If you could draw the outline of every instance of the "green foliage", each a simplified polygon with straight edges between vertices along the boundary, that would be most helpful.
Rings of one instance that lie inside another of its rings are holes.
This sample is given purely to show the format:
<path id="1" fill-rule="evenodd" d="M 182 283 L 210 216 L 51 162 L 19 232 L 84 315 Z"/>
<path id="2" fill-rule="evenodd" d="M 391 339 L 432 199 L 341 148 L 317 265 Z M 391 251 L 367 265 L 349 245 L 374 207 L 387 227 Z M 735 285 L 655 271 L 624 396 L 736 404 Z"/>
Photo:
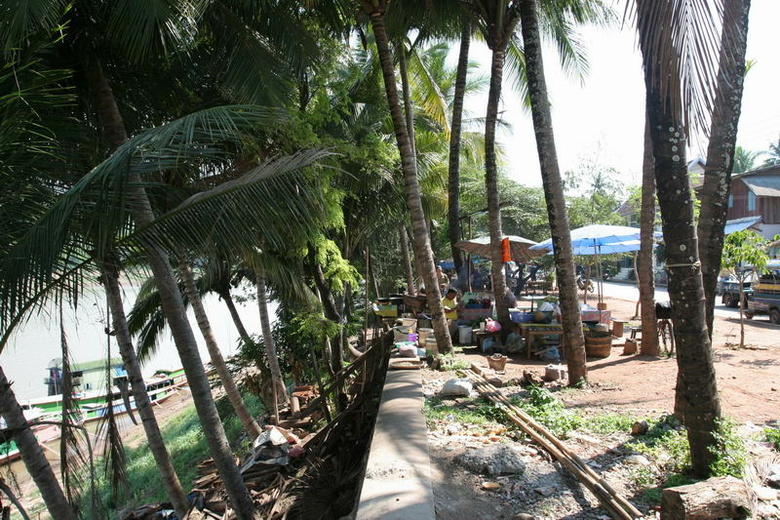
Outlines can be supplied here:
<path id="1" fill-rule="evenodd" d="M 618 224 L 622 218 L 615 212 L 622 202 L 624 186 L 618 179 L 618 172 L 613 168 L 604 166 L 591 159 L 582 162 L 576 171 L 566 171 L 565 189 L 568 193 L 567 200 L 568 212 L 571 229 L 591 224 Z"/>
<path id="2" fill-rule="evenodd" d="M 632 425 L 636 419 L 626 415 L 610 414 L 604 414 L 595 416 L 584 418 L 582 428 L 594 433 L 603 434 L 609 434 L 619 432 L 626 432 L 630 431 Z"/>
<path id="3" fill-rule="evenodd" d="M 456 358 L 451 352 L 450 354 L 444 354 L 439 356 L 440 364 L 440 370 L 445 371 L 462 370 L 466 370 L 470 368 L 470 362 L 466 360 Z"/>
<path id="4" fill-rule="evenodd" d="M 712 476 L 733 476 L 738 478 L 742 478 L 747 464 L 747 450 L 744 441 L 737 431 L 737 426 L 735 422 L 728 418 L 723 418 L 718 423 L 718 430 L 714 433 L 716 445 L 710 447 L 711 452 L 716 456 L 710 467 Z"/>
<path id="5" fill-rule="evenodd" d="M 764 431 L 767 441 L 772 442 L 774 445 L 775 450 L 780 451 L 780 428 L 776 427 L 774 428 L 766 428 Z"/>
<path id="6" fill-rule="evenodd" d="M 528 388 L 528 400 L 514 398 L 510 399 L 514 403 L 557 436 L 561 437 L 565 437 L 569 431 L 579 428 L 582 424 L 582 419 L 577 415 L 568 409 L 548 390 L 539 386 L 533 385 Z"/>
<path id="7" fill-rule="evenodd" d="M 668 471 L 679 472 L 686 468 L 690 465 L 690 449 L 686 433 L 674 416 L 662 416 L 659 420 L 648 419 L 650 428 L 647 433 L 626 444 L 636 451 L 649 456 L 661 467 Z"/>
<path id="8" fill-rule="evenodd" d="M 635 485 L 640 488 L 644 488 L 642 495 L 645 502 L 652 504 L 660 504 L 662 496 L 662 490 L 666 488 L 674 487 L 691 484 L 696 482 L 696 480 L 683 474 L 675 473 L 670 474 L 658 485 L 659 478 L 654 474 L 652 469 L 647 467 L 641 467 L 633 471 L 631 475 Z"/>
<path id="9" fill-rule="evenodd" d="M 100 460 L 96 461 L 98 497 L 105 510 L 110 511 L 131 507 L 147 503 L 167 500 L 154 459 L 144 439 L 136 448 L 127 449 L 127 467 L 131 492 L 128 503 L 116 504 L 111 499 L 108 477 L 103 470 L 104 466 Z M 197 465 L 210 456 L 201 425 L 194 406 L 190 406 L 166 422 L 161 428 L 163 438 L 178 476 L 185 490 L 189 489 L 196 476 Z M 217 405 L 228 439 L 236 441 L 242 434 L 241 424 L 224 396 Z M 259 399 L 251 394 L 244 394 L 244 401 L 252 415 L 258 415 L 262 409 Z M 241 448 L 246 449 L 246 443 L 240 443 L 236 454 L 240 456 Z M 87 502 L 83 505 L 89 510 Z"/>
<path id="10" fill-rule="evenodd" d="M 467 427 L 472 426 L 478 426 L 482 429 L 498 428 L 504 425 L 507 421 L 501 407 L 489 400 L 480 398 L 465 400 L 455 405 L 446 404 L 439 398 L 426 399 L 423 412 L 429 428 L 434 429 L 441 423 L 459 423 Z"/>
<path id="11" fill-rule="evenodd" d="M 730 270 L 741 282 L 748 274 L 744 271 L 739 269 L 740 266 L 748 265 L 753 266 L 755 270 L 759 272 L 763 270 L 769 259 L 766 248 L 768 243 L 766 239 L 754 231 L 748 230 L 743 230 L 727 235 L 725 238 L 722 257 L 722 262 L 723 268 Z"/>
<path id="12" fill-rule="evenodd" d="M 334 293 L 341 293 L 347 285 L 354 287 L 359 287 L 360 276 L 355 267 L 342 257 L 341 252 L 335 242 L 322 236 L 313 241 L 315 248 L 315 258 L 317 263 L 322 267 L 325 278 L 329 283 Z"/>

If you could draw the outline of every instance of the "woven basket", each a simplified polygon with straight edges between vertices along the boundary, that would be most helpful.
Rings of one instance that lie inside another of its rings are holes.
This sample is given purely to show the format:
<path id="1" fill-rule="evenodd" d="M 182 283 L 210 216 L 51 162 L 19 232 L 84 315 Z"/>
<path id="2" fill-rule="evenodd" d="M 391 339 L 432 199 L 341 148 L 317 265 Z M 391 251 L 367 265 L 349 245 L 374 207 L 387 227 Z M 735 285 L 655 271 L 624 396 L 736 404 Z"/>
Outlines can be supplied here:
<path id="1" fill-rule="evenodd" d="M 603 337 L 595 336 L 585 336 L 585 350 L 588 357 L 604 358 L 609 356 L 611 353 L 611 349 L 612 339 L 610 334 Z"/>

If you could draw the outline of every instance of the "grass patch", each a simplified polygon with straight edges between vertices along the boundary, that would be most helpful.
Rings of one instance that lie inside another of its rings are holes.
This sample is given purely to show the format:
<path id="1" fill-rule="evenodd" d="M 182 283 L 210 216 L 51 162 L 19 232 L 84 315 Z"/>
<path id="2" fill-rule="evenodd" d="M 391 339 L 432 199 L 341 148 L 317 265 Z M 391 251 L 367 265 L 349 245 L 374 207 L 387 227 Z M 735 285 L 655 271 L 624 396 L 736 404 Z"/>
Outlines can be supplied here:
<path id="1" fill-rule="evenodd" d="M 527 398 L 511 397 L 510 401 L 519 407 L 557 436 L 565 438 L 569 431 L 579 428 L 584 421 L 575 413 L 569 410 L 548 390 L 539 386 L 532 385 L 528 389 Z"/>
<path id="2" fill-rule="evenodd" d="M 604 414 L 584 418 L 582 428 L 593 433 L 601 434 L 605 435 L 620 432 L 626 433 L 631 431 L 631 428 L 636 419 L 626 415 L 610 414 Z"/>
<path id="3" fill-rule="evenodd" d="M 111 497 L 109 483 L 102 458 L 95 461 L 97 495 L 103 510 L 109 512 L 128 507 L 135 507 L 147 503 L 167 500 L 154 459 L 147 445 L 144 443 L 136 449 L 126 449 L 128 475 L 130 487 L 130 496 L 121 504 L 114 503 Z M 198 464 L 211 456 L 194 405 L 191 405 L 161 426 L 161 433 L 185 493 L 189 491 L 196 476 Z M 216 403 L 228 440 L 233 442 L 240 437 L 242 430 L 240 422 L 226 398 L 222 398 Z M 263 407 L 257 397 L 248 394 L 243 396 L 250 413 L 256 416 Z M 242 455 L 249 443 L 243 443 L 236 451 L 237 455 Z M 86 511 L 92 510 L 86 496 L 82 505 Z M 109 514 L 105 517 L 114 517 Z"/>
<path id="4" fill-rule="evenodd" d="M 656 419 L 648 419 L 649 429 L 645 435 L 627 442 L 627 446 L 638 452 L 651 457 L 662 468 L 670 472 L 681 472 L 690 465 L 690 453 L 688 439 L 685 431 L 674 416 L 669 415 Z"/>
<path id="5" fill-rule="evenodd" d="M 439 356 L 439 370 L 444 371 L 466 370 L 470 369 L 471 365 L 469 361 L 456 358 L 453 354 L 444 354 Z"/>
<path id="6" fill-rule="evenodd" d="M 780 427 L 776 427 L 774 428 L 767 428 L 764 430 L 765 436 L 767 441 L 773 443 L 775 450 L 780 451 Z"/>
<path id="7" fill-rule="evenodd" d="M 723 418 L 718 423 L 718 430 L 714 433 L 716 444 L 709 449 L 716 457 L 710 467 L 712 476 L 733 476 L 737 478 L 743 478 L 748 459 L 747 449 L 744 441 L 738 432 L 736 423 L 731 418 Z"/>
<path id="8" fill-rule="evenodd" d="M 503 413 L 490 401 L 483 399 L 472 399 L 463 404 L 452 405 L 446 404 L 439 398 L 426 399 L 423 411 L 427 423 L 430 428 L 435 428 L 437 424 L 444 422 L 450 423 L 455 422 L 469 425 L 482 426 L 494 426 L 502 423 L 504 418 Z"/>

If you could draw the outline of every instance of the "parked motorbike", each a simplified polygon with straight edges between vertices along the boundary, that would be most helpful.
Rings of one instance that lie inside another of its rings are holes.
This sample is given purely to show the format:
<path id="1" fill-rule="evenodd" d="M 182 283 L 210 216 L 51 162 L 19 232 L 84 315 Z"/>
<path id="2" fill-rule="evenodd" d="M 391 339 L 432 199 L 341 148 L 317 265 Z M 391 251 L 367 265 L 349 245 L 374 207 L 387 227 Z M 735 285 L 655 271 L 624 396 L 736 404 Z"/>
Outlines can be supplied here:
<path id="1" fill-rule="evenodd" d="M 578 274 L 576 278 L 577 285 L 579 290 L 583 291 L 587 290 L 589 292 L 594 292 L 594 286 L 592 280 L 584 278 L 581 274 Z"/>

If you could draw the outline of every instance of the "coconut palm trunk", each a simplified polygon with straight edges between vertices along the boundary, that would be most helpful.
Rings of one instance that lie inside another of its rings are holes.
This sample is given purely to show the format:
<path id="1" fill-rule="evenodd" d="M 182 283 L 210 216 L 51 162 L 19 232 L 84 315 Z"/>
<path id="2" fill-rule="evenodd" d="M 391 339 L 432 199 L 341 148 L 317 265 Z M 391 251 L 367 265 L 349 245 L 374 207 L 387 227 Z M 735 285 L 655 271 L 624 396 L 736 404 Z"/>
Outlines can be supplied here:
<path id="1" fill-rule="evenodd" d="M 715 456 L 711 449 L 715 444 L 714 433 L 721 415 L 710 339 L 706 323 L 703 286 L 700 268 L 692 198 L 684 153 L 685 143 L 685 130 L 673 108 L 682 106 L 671 97 L 679 94 L 666 88 L 664 95 L 650 69 L 646 65 L 645 79 L 647 91 L 647 104 L 655 163 L 655 174 L 664 235 L 668 278 L 668 290 L 672 305 L 675 342 L 677 347 L 678 379 L 676 393 L 675 410 L 680 412 L 686 426 L 691 450 L 692 471 L 699 476 L 707 476 Z M 640 41 L 646 62 L 653 60 L 652 49 L 644 40 L 640 30 Z"/>
<path id="2" fill-rule="evenodd" d="M 261 329 L 266 351 L 268 363 L 270 369 L 274 399 L 274 413 L 277 420 L 279 419 L 278 404 L 280 401 L 287 402 L 287 395 L 275 345 L 272 334 L 268 309 L 267 285 L 266 278 L 265 269 L 259 261 L 253 264 L 256 278 L 256 284 L 258 308 L 261 325 Z"/>
<path id="3" fill-rule="evenodd" d="M 416 289 L 414 281 L 414 274 L 412 264 L 412 260 L 408 245 L 408 240 L 404 226 L 399 226 L 399 239 L 403 265 L 407 284 L 406 294 L 416 294 Z"/>
<path id="4" fill-rule="evenodd" d="M 211 394 L 209 382 L 205 372 L 193 331 L 189 323 L 176 280 L 167 254 L 153 243 L 146 243 L 145 248 L 146 256 L 153 273 L 163 309 L 187 379 L 208 446 L 226 490 L 230 504 L 239 519 L 253 518 L 254 505 L 233 458 L 224 430 Z M 86 75 L 104 137 L 113 150 L 128 140 L 122 118 L 112 91 L 98 58 L 94 55 L 84 57 Z M 155 219 L 151 204 L 138 174 L 132 173 L 128 177 L 127 192 L 128 204 L 136 225 L 142 227 L 150 226 Z"/>
<path id="5" fill-rule="evenodd" d="M 213 365 L 222 383 L 225 393 L 241 423 L 243 429 L 251 438 L 255 438 L 261 434 L 262 430 L 247 408 L 239 390 L 219 348 L 195 282 L 191 267 L 185 259 L 180 256 L 179 261 L 179 272 L 184 282 L 185 292 L 195 315 L 196 321 L 203 336 Z"/>
<path id="6" fill-rule="evenodd" d="M 154 458 L 165 491 L 179 517 L 183 518 L 189 509 L 189 503 L 174 468 L 155 417 L 140 367 L 128 328 L 119 281 L 119 271 L 115 261 L 105 260 L 100 267 L 104 287 L 107 294 L 115 336 L 124 365 L 128 373 L 129 380 L 150 450 Z"/>
<path id="7" fill-rule="evenodd" d="M 463 252 L 453 244 L 461 240 L 460 213 L 459 193 L 460 189 L 460 155 L 463 108 L 467 81 L 468 63 L 471 35 L 471 28 L 470 17 L 464 20 L 461 36 L 459 55 L 455 79 L 449 153 L 448 176 L 448 220 L 450 245 L 456 273 L 460 276 L 463 265 Z"/>
<path id="8" fill-rule="evenodd" d="M 640 216 L 640 250 L 638 254 L 638 275 L 641 310 L 641 326 L 642 330 L 641 355 L 657 356 L 659 352 L 659 344 L 657 332 L 654 291 L 655 291 L 654 270 L 653 238 L 655 219 L 655 181 L 654 160 L 649 125 L 649 120 L 646 119 L 645 130 L 645 144 L 643 160 L 643 171 Z"/>
<path id="9" fill-rule="evenodd" d="M 503 69 L 505 61 L 507 43 L 505 38 L 499 38 L 497 42 L 488 42 L 492 51 L 490 77 L 490 82 L 485 123 L 485 180 L 487 199 L 491 262 L 492 284 L 498 320 L 507 328 L 510 320 L 508 308 L 505 297 L 506 283 L 504 268 L 502 244 L 503 232 L 502 228 L 498 184 L 498 176 L 495 144 L 498 113 L 502 87 Z"/>
<path id="10" fill-rule="evenodd" d="M 719 61 L 717 96 L 713 112 L 703 186 L 700 193 L 700 212 L 698 228 L 699 250 L 706 303 L 707 326 L 711 337 L 713 326 L 716 285 L 720 270 L 731 177 L 738 125 L 741 111 L 750 0 L 727 0 L 725 4 L 724 19 L 733 23 L 724 23 Z"/>
<path id="11" fill-rule="evenodd" d="M 11 387 L 13 385 L 7 379 L 1 366 L 0 368 L 0 413 L 6 421 L 7 428 L 16 432 L 14 439 L 19 449 L 23 461 L 28 472 L 33 479 L 49 512 L 53 518 L 67 520 L 76 520 L 76 516 L 67 499 L 54 472 L 27 421 Z"/>
<path id="12" fill-rule="evenodd" d="M 397 88 L 392 57 L 384 21 L 384 12 L 388 5 L 388 1 L 372 2 L 364 1 L 363 5 L 371 20 L 382 70 L 386 94 L 391 114 L 402 166 L 407 204 L 411 219 L 414 247 L 421 276 L 427 289 L 426 294 L 427 302 L 433 318 L 433 327 L 439 350 L 444 353 L 452 351 L 452 343 L 443 310 L 439 293 L 434 261 L 424 213 L 422 207 L 415 157 L 401 106 Z"/>
<path id="13" fill-rule="evenodd" d="M 555 144 L 542 58 L 542 51 L 538 21 L 536 0 L 525 0 L 520 3 L 521 26 L 528 79 L 528 87 L 534 128 L 551 233 L 554 249 L 554 257 L 559 290 L 565 351 L 568 365 L 570 386 L 587 379 L 587 372 L 581 319 L 577 297 L 577 289 L 571 243 L 571 238 Z"/>

